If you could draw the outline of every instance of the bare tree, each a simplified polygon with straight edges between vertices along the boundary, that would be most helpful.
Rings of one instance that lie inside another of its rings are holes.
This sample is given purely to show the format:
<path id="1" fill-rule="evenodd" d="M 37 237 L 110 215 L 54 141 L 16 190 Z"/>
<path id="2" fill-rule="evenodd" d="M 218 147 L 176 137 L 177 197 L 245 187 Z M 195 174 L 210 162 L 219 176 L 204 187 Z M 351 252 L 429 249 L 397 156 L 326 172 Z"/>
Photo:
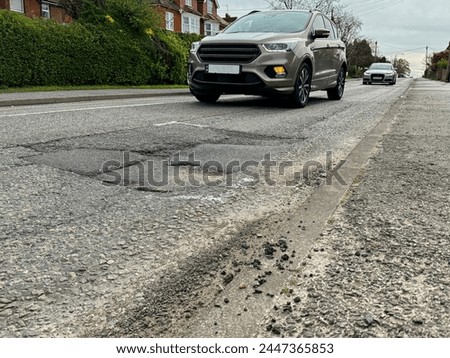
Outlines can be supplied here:
<path id="1" fill-rule="evenodd" d="M 310 0 L 266 0 L 267 3 L 274 9 L 282 9 L 309 8 L 311 4 L 314 1 Z"/>
<path id="2" fill-rule="evenodd" d="M 339 0 L 265 0 L 273 9 L 318 9 L 324 12 L 324 13 L 331 14 L 333 7 L 340 7 Z"/>
<path id="3" fill-rule="evenodd" d="M 400 58 L 395 57 L 393 64 L 399 74 L 409 75 L 411 72 L 410 65 L 408 61 L 406 59 Z"/>
<path id="4" fill-rule="evenodd" d="M 340 0 L 266 0 L 272 9 L 318 9 L 331 18 L 336 24 L 340 32 L 342 40 L 347 44 L 348 44 L 358 37 L 359 31 L 361 30 L 362 22 L 354 15 L 350 12 L 346 10 L 346 6 L 342 4 Z"/>
<path id="5" fill-rule="evenodd" d="M 344 42 L 344 43 L 348 44 L 355 39 L 357 39 L 362 26 L 362 22 L 355 16 L 351 13 L 346 11 L 342 8 L 340 11 L 336 11 L 333 15 L 333 20 L 338 28 L 340 32 L 341 38 Z"/>
<path id="6" fill-rule="evenodd" d="M 293 7 L 293 1 L 291 0 L 287 0 L 283 1 L 284 4 L 287 9 L 292 9 Z"/>

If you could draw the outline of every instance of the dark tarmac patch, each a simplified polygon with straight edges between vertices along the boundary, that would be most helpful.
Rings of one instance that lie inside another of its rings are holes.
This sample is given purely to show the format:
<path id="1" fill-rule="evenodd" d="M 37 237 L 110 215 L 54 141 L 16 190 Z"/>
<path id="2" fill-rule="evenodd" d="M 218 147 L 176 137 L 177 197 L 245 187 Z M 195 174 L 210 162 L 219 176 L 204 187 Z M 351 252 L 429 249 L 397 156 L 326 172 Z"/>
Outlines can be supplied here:
<path id="1" fill-rule="evenodd" d="M 63 149 L 55 151 L 46 152 L 33 156 L 23 157 L 23 159 L 36 164 L 42 164 L 83 175 L 87 176 L 91 176 L 113 171 L 124 167 L 134 165 L 146 159 L 145 157 L 137 153 L 111 150 L 87 149 Z"/>

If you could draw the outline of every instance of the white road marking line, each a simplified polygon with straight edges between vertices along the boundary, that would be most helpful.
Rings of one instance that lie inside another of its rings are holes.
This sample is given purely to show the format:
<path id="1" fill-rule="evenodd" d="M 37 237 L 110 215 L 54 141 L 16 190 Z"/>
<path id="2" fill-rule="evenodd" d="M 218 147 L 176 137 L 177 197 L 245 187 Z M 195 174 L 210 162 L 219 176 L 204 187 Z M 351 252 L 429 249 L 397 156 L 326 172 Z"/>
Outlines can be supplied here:
<path id="1" fill-rule="evenodd" d="M 176 124 L 190 126 L 201 128 L 208 128 L 209 126 L 202 125 L 185 122 L 173 121 L 169 121 L 171 122 L 167 122 L 154 124 L 152 125 L 158 127 L 164 126 Z"/>
<path id="2" fill-rule="evenodd" d="M 21 113 L 0 115 L 0 118 L 20 116 L 38 115 L 49 114 L 62 113 L 82 111 L 100 110 L 109 109 L 125 108 L 134 107 L 142 107 L 149 106 L 162 105 L 172 103 L 170 102 L 156 102 L 152 103 L 141 104 L 123 105 L 107 106 L 95 107 L 91 107 L 79 108 L 56 110 L 36 112 Z"/>

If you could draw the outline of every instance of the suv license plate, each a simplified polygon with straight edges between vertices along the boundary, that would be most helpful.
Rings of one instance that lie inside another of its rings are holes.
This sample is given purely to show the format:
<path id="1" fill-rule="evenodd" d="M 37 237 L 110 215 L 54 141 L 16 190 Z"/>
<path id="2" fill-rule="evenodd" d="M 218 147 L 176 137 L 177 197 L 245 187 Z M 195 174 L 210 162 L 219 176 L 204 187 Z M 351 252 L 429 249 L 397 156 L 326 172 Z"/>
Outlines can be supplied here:
<path id="1" fill-rule="evenodd" d="M 238 65 L 218 65 L 208 64 L 210 65 L 206 65 L 206 73 L 225 74 L 240 74 L 240 66 Z"/>

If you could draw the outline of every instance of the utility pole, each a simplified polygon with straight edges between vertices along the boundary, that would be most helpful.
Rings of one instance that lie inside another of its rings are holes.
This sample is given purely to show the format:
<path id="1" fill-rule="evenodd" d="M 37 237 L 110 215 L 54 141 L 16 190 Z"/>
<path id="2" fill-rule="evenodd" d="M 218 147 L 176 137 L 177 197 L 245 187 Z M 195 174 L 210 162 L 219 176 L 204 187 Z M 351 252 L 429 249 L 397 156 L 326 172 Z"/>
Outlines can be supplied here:
<path id="1" fill-rule="evenodd" d="M 377 58 L 377 49 L 378 43 L 379 42 L 375 41 L 375 58 Z"/>
<path id="2" fill-rule="evenodd" d="M 429 47 L 427 45 L 426 47 L 426 52 L 425 67 L 425 77 L 428 78 L 428 51 Z"/>

